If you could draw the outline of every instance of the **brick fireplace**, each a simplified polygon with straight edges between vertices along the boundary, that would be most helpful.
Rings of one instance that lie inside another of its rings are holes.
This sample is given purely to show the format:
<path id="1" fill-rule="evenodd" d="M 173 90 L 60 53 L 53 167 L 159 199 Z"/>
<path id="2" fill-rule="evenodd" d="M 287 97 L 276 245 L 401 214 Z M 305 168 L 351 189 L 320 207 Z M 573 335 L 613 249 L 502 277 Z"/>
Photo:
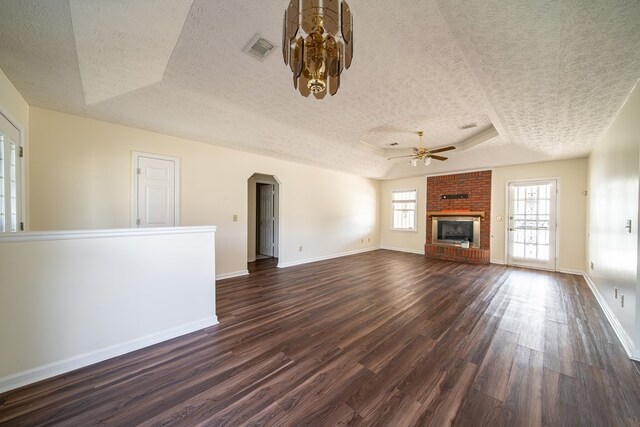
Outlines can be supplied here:
<path id="1" fill-rule="evenodd" d="M 427 177 L 427 237 L 425 247 L 425 256 L 432 258 L 465 262 L 479 264 L 488 264 L 490 259 L 490 229 L 491 207 L 491 171 L 481 171 L 468 173 Z M 480 243 L 478 248 L 471 247 L 467 248 L 456 245 L 433 244 L 432 220 L 434 216 L 441 218 L 439 214 L 461 217 L 482 215 L 480 222 Z M 466 195 L 468 198 L 447 198 L 454 195 Z"/>

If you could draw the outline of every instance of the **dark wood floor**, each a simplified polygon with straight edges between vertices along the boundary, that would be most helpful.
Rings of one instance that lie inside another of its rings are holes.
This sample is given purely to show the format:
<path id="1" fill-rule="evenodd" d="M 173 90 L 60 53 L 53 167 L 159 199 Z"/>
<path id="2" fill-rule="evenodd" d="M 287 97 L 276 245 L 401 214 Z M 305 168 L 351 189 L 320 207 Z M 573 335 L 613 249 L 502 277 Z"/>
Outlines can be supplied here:
<path id="1" fill-rule="evenodd" d="M 497 266 L 476 266 L 428 260 L 421 256 L 381 250 L 369 253 L 284 269 L 269 268 L 270 259 L 253 266 L 251 276 L 218 282 L 218 310 L 220 325 L 5 394 L 0 396 L 0 422 L 12 425 L 192 425 L 434 425 L 495 426 L 544 425 L 619 426 L 640 424 L 640 375 L 635 364 L 627 358 L 582 277 Z"/>

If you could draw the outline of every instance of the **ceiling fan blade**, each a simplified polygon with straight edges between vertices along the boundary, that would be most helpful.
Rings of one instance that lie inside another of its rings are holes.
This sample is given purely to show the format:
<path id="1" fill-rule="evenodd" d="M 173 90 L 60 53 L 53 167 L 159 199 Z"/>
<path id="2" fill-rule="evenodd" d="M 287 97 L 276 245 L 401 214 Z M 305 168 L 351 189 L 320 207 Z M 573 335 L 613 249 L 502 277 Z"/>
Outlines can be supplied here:
<path id="1" fill-rule="evenodd" d="M 387 160 L 397 159 L 400 158 L 413 157 L 413 155 L 406 155 L 402 156 L 398 156 L 387 158 Z"/>
<path id="2" fill-rule="evenodd" d="M 437 160 L 443 161 L 448 159 L 449 158 L 441 156 L 433 155 L 429 155 L 430 158 Z"/>
<path id="3" fill-rule="evenodd" d="M 449 146 L 447 147 L 440 148 L 438 149 L 428 151 L 431 153 L 437 153 L 452 150 L 456 148 L 455 146 Z"/>

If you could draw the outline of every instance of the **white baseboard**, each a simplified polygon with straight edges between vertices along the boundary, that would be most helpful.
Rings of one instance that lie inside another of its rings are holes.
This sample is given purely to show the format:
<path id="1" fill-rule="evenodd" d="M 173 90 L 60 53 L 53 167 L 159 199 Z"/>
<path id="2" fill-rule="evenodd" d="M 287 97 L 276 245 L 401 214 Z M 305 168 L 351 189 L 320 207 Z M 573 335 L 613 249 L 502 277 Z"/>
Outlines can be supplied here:
<path id="1" fill-rule="evenodd" d="M 504 260 L 490 259 L 490 262 L 491 264 L 506 265 L 506 262 Z"/>
<path id="2" fill-rule="evenodd" d="M 4 392 L 65 373 L 146 347 L 217 324 L 218 324 L 217 316 L 207 318 L 155 333 L 102 349 L 83 354 L 24 371 L 0 378 L 0 393 Z"/>
<path id="3" fill-rule="evenodd" d="M 636 353 L 635 347 L 633 342 L 622 326 L 602 295 L 600 293 L 597 287 L 587 274 L 583 274 L 584 278 L 613 329 L 629 358 L 633 360 L 640 361 L 640 354 Z"/>
<path id="4" fill-rule="evenodd" d="M 226 273 L 224 273 L 217 275 L 216 276 L 216 280 L 220 280 L 230 278 L 248 275 L 249 274 L 248 270 L 242 270 L 238 271 Z"/>
<path id="5" fill-rule="evenodd" d="M 397 247 L 393 247 L 381 245 L 380 249 L 396 251 L 409 253 L 423 255 L 425 254 L 424 249 L 418 250 L 403 248 Z"/>
<path id="6" fill-rule="evenodd" d="M 580 270 L 568 269 L 559 269 L 558 272 L 562 273 L 566 273 L 568 274 L 584 276 L 585 275 L 584 271 Z"/>
<path id="7" fill-rule="evenodd" d="M 341 253 L 311 258 L 300 260 L 285 262 L 278 262 L 278 268 L 284 268 L 304 264 L 320 261 L 341 257 L 346 256 L 372 251 L 380 249 L 379 245 L 378 246 L 370 247 Z"/>

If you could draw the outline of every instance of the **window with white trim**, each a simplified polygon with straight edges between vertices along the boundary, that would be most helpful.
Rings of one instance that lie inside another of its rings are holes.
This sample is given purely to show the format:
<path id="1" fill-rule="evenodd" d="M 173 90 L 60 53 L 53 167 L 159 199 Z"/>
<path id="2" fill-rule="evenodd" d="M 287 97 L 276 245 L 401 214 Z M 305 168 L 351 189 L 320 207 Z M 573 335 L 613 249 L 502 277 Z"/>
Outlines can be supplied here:
<path id="1" fill-rule="evenodd" d="M 20 162 L 21 158 L 20 135 L 19 130 L 0 113 L 0 233 L 5 232 L 15 232 L 19 231 L 23 228 L 21 214 L 21 175 Z"/>
<path id="2" fill-rule="evenodd" d="M 416 231 L 417 194 L 417 190 L 400 190 L 392 191 L 392 229 L 397 230 L 405 230 Z"/>

